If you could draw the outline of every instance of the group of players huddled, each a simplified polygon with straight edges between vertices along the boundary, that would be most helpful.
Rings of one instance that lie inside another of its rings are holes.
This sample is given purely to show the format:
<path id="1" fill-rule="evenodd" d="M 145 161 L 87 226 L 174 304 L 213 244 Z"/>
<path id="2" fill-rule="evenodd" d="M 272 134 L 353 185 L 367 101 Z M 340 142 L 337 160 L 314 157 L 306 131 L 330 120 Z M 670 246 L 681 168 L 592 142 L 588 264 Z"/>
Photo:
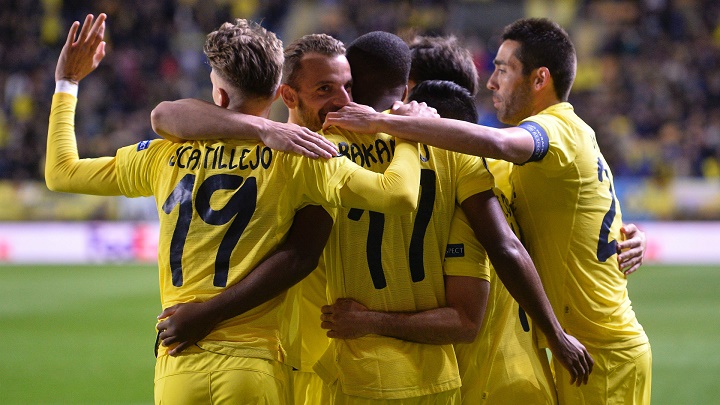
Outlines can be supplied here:
<path id="1" fill-rule="evenodd" d="M 576 71 L 576 52 L 565 30 L 547 19 L 521 19 L 505 27 L 488 86 L 503 129 L 478 126 L 474 99 L 479 83 L 472 57 L 453 37 L 418 37 L 408 44 L 392 33 L 375 31 L 360 36 L 347 46 L 327 34 L 306 35 L 284 48 L 277 36 L 252 21 L 239 19 L 208 34 L 204 48 L 211 70 L 213 103 L 193 99 L 163 102 L 151 112 L 152 127 L 162 138 L 120 148 L 115 156 L 79 160 L 74 128 L 79 82 L 97 67 L 105 54 L 106 14 L 73 23 L 58 62 L 47 144 L 46 181 L 51 190 L 102 195 L 155 196 L 160 224 L 158 262 L 162 309 L 157 326 L 155 394 L 156 404 L 607 404 L 649 404 L 652 358 L 649 342 L 630 305 L 625 278 L 642 264 L 645 236 L 634 224 L 624 225 L 611 174 L 591 129 L 576 115 L 567 101 Z M 287 124 L 266 119 L 278 94 L 290 112 Z"/>

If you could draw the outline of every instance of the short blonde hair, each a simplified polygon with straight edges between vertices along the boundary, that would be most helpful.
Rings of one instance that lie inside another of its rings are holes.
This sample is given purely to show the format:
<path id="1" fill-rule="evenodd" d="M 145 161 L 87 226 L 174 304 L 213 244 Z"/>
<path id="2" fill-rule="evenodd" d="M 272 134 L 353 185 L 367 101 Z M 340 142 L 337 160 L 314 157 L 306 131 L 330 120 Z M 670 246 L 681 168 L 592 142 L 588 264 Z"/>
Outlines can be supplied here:
<path id="1" fill-rule="evenodd" d="M 281 80 L 284 57 L 282 41 L 274 34 L 254 22 L 243 19 L 237 19 L 235 23 L 224 23 L 219 29 L 208 34 L 204 48 L 204 52 L 208 59 L 209 64 L 218 75 L 246 96 L 262 98 L 274 97 Z"/>

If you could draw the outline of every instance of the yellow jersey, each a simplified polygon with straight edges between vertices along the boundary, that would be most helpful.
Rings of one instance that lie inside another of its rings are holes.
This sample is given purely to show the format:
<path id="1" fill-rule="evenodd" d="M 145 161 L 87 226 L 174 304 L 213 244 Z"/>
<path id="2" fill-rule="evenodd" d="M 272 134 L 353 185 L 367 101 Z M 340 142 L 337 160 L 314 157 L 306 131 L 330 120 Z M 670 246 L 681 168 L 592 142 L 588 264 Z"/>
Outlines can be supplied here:
<path id="1" fill-rule="evenodd" d="M 403 215 L 386 215 L 371 211 L 343 208 L 336 210 L 336 222 L 324 253 L 328 286 L 328 302 L 334 302 L 339 298 L 352 298 L 372 310 L 388 312 L 420 311 L 445 306 L 443 263 L 449 236 L 451 221 L 456 204 L 473 195 L 491 188 L 494 180 L 484 166 L 482 159 L 430 147 L 419 145 L 421 161 L 421 192 L 417 211 Z M 460 383 L 453 346 L 422 344 L 376 335 L 368 335 L 357 339 L 331 339 L 330 347 L 316 365 L 315 370 L 328 385 L 339 379 L 345 394 L 369 398 L 396 399 L 427 395 L 458 388 Z M 355 135 L 328 138 L 337 144 L 341 153 L 358 164 L 373 171 L 383 171 L 392 157 L 395 139 L 387 135 L 379 134 L 375 136 Z"/>

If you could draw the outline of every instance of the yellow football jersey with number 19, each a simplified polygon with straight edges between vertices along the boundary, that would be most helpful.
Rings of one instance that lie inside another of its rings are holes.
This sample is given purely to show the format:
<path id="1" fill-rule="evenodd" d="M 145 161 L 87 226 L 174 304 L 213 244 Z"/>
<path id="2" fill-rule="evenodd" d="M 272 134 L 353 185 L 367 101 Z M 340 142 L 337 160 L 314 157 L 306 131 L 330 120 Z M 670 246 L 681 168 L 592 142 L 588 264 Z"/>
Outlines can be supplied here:
<path id="1" fill-rule="evenodd" d="M 179 303 L 205 301 L 243 278 L 279 244 L 291 225 L 295 210 L 304 203 L 304 181 L 328 182 L 330 189 L 338 187 L 347 174 L 322 178 L 302 180 L 312 172 L 294 164 L 289 155 L 275 152 L 259 143 L 229 141 L 178 143 L 157 140 L 123 148 L 117 152 L 118 181 L 124 194 L 129 196 L 156 195 L 160 224 L 158 263 L 160 271 L 161 302 L 164 308 Z M 277 311 L 285 297 L 281 295 L 241 315 L 220 323 L 199 345 L 208 350 L 233 355 L 287 361 L 279 334 L 280 326 Z M 332 195 L 320 196 L 316 192 L 315 199 L 338 200 Z M 159 356 L 168 349 L 160 346 Z M 293 166 L 299 171 L 285 170 Z"/>
<path id="2" fill-rule="evenodd" d="M 456 204 L 468 197 L 491 188 L 494 181 L 480 158 L 468 156 L 419 145 L 421 162 L 420 199 L 417 211 L 407 215 L 387 215 L 355 209 L 338 209 L 335 225 L 324 254 L 327 273 L 329 302 L 344 297 L 353 298 L 373 311 L 420 311 L 443 306 L 445 302 L 442 264 L 446 249 L 452 215 Z M 314 368 L 328 385 L 339 379 L 345 394 L 370 398 L 398 399 L 432 394 L 458 388 L 460 383 L 453 345 L 433 345 L 416 343 L 375 335 L 369 335 L 356 339 L 332 339 L 329 349 Z M 372 137 L 365 135 L 344 134 L 340 138 L 327 136 L 339 146 L 340 152 L 361 166 L 374 171 L 383 171 L 392 155 L 394 138 L 381 134 Z"/>
<path id="3" fill-rule="evenodd" d="M 341 198 L 343 186 L 353 180 L 359 167 L 342 159 L 316 160 L 303 158 L 298 155 L 276 152 L 257 142 L 229 141 L 207 141 L 176 144 L 161 140 L 143 142 L 117 150 L 118 182 L 123 193 L 129 197 L 155 195 L 160 219 L 160 240 L 158 257 L 162 306 L 167 307 L 184 302 L 205 301 L 244 277 L 282 242 L 290 227 L 296 210 L 307 204 L 338 206 L 341 202 L 349 204 L 368 204 L 367 198 Z M 284 337 L 280 336 L 283 294 L 249 311 L 218 324 L 210 334 L 197 344 L 203 349 L 229 355 L 262 358 L 287 362 Z M 160 346 L 159 355 L 165 354 L 167 348 Z M 409 157 L 416 160 L 414 152 Z"/>

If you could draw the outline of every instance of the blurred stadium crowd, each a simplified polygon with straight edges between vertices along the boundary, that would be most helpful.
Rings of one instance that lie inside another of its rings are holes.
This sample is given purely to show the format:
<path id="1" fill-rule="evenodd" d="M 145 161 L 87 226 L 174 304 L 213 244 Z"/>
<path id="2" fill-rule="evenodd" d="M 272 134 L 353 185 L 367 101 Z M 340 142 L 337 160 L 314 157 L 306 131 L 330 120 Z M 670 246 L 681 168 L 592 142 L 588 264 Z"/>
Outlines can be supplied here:
<path id="1" fill-rule="evenodd" d="M 327 32 L 346 42 L 367 31 L 387 30 L 408 38 L 415 34 L 436 35 L 454 34 L 474 53 L 483 85 L 491 71 L 497 36 L 503 25 L 525 15 L 543 15 L 557 20 L 571 33 L 579 52 L 578 77 L 570 100 L 583 118 L 596 129 L 601 148 L 617 176 L 720 178 L 720 3 L 716 0 L 619 0 L 437 1 L 337 0 L 298 1 L 164 0 L 89 1 L 71 0 L 4 0 L 0 13 L 0 87 L 3 105 L 0 109 L 0 180 L 41 180 L 50 101 L 54 88 L 54 66 L 71 21 L 80 20 L 88 13 L 108 13 L 108 54 L 98 70 L 83 82 L 77 128 L 81 156 L 112 155 L 118 147 L 154 137 L 149 120 L 150 111 L 159 101 L 188 97 L 209 99 L 208 72 L 201 49 L 205 34 L 234 17 L 252 18 L 277 33 L 287 43 L 308 32 Z M 481 87 L 477 100 L 483 123 L 496 124 L 488 92 Z"/>

